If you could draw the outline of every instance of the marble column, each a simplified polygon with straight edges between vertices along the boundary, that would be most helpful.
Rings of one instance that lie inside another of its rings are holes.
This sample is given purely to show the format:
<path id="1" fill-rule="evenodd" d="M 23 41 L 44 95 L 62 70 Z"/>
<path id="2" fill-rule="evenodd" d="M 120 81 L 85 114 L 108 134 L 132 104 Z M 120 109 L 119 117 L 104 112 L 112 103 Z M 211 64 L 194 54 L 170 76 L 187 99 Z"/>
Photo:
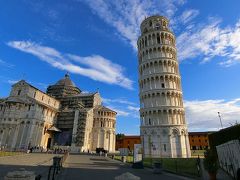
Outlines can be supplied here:
<path id="1" fill-rule="evenodd" d="M 15 133 L 14 131 L 13 139 L 11 147 L 12 149 L 16 149 L 16 144 L 18 136 L 19 130 L 19 124 L 17 124 L 15 128 Z"/>
<path id="2" fill-rule="evenodd" d="M 3 144 L 3 140 L 4 134 L 5 133 L 4 129 L 0 130 L 3 132 L 0 134 L 1 135 L 0 138 L 0 146 L 4 145 Z"/>
<path id="3" fill-rule="evenodd" d="M 110 153 L 111 149 L 111 143 L 112 133 L 110 131 L 108 135 L 109 136 L 108 143 L 108 150 Z"/>
<path id="4" fill-rule="evenodd" d="M 34 124 L 34 120 L 30 125 L 29 123 L 28 135 L 27 136 L 27 140 L 26 144 L 32 146 L 34 145 L 32 141 L 33 139 L 33 137 L 32 136 L 35 125 Z"/>
<path id="5" fill-rule="evenodd" d="M 22 144 L 24 140 L 23 141 L 24 132 L 25 134 L 26 123 L 22 124 L 21 125 L 21 138 L 19 142 L 19 148 L 22 148 Z"/>
<path id="6" fill-rule="evenodd" d="M 76 110 L 75 113 L 73 126 L 72 135 L 72 141 L 71 146 L 75 146 L 76 142 L 76 138 L 78 125 L 79 111 L 80 110 Z"/>

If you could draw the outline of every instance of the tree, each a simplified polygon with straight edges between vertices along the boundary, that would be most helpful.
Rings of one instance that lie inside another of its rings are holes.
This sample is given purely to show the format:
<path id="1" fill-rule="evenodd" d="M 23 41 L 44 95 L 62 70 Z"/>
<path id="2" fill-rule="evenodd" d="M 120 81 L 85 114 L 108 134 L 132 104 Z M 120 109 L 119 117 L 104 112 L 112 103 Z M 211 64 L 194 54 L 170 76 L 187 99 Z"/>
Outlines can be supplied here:
<path id="1" fill-rule="evenodd" d="M 210 180 L 214 180 L 216 179 L 216 175 L 218 168 L 217 156 L 216 155 L 213 151 L 209 150 L 206 150 L 205 154 L 204 155 L 204 159 L 203 161 L 205 170 L 207 170 L 209 174 L 210 178 Z"/>
<path id="2" fill-rule="evenodd" d="M 123 139 L 125 135 L 120 133 L 116 134 L 116 139 Z"/>

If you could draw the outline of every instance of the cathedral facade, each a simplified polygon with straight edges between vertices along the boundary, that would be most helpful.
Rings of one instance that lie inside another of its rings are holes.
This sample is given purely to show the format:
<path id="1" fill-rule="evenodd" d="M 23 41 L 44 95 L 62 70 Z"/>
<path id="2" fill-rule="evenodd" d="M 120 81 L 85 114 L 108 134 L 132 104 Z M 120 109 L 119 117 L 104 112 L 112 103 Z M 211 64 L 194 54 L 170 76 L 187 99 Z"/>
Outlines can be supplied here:
<path id="1" fill-rule="evenodd" d="M 146 157 L 190 157 L 190 151 L 187 128 L 185 118 L 185 114 L 182 97 L 181 79 L 177 57 L 177 50 L 175 44 L 175 36 L 168 27 L 169 23 L 168 19 L 162 16 L 152 16 L 145 19 L 141 24 L 141 35 L 138 40 L 139 77 L 139 87 L 140 91 L 139 95 L 140 101 L 140 117 L 141 121 L 140 130 L 141 137 L 144 155 Z"/>
<path id="2" fill-rule="evenodd" d="M 40 147 L 44 149 L 52 148 L 55 146 L 70 147 L 72 152 L 81 152 L 94 151 L 98 148 L 102 148 L 110 152 L 115 152 L 115 140 L 116 112 L 102 105 L 102 101 L 99 92 L 91 93 L 83 93 L 71 80 L 67 73 L 64 78 L 60 80 L 55 84 L 48 87 L 46 93 L 40 90 L 23 80 L 20 81 L 13 85 L 9 97 L 0 100 L 0 147 L 12 150 L 24 150 L 33 147 Z"/>

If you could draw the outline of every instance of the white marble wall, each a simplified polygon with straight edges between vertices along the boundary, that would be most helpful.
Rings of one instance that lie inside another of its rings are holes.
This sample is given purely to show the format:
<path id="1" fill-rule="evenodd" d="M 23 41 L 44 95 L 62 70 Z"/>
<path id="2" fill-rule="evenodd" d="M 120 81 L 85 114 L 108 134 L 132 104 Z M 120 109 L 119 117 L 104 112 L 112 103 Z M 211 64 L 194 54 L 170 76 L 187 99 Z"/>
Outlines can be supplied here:
<path id="1" fill-rule="evenodd" d="M 10 95 L 6 100 L 5 103 L 0 105 L 0 133 L 0 146 L 10 149 L 26 149 L 29 145 L 34 146 L 40 146 L 47 147 L 47 139 L 51 136 L 48 131 L 44 133 L 44 129 L 47 129 L 53 125 L 59 105 L 59 101 L 55 100 L 51 97 L 31 86 L 24 81 L 21 81 L 13 85 Z"/>
<path id="2" fill-rule="evenodd" d="M 109 110 L 107 111 L 100 108 L 96 108 L 94 111 L 94 117 L 93 130 L 92 137 L 93 135 L 92 148 L 94 150 L 96 150 L 96 148 L 104 148 L 104 149 L 109 151 L 110 152 L 115 152 L 115 131 L 116 117 L 116 113 L 112 111 Z"/>
<path id="3" fill-rule="evenodd" d="M 23 80 L 13 85 L 10 95 L 4 103 L 0 104 L 0 147 L 4 147 L 10 149 L 26 149 L 29 145 L 34 146 L 40 146 L 46 149 L 49 138 L 53 138 L 53 133 L 46 130 L 54 125 L 60 105 L 59 101 L 32 86 Z M 94 94 L 94 109 L 82 109 L 87 113 L 86 120 L 84 144 L 80 147 L 76 147 L 73 142 L 72 146 L 74 150 L 87 152 L 88 150 L 93 151 L 98 147 L 102 147 L 106 150 L 113 152 L 115 151 L 115 135 L 116 113 L 110 110 L 105 111 L 101 110 L 99 115 L 97 110 L 101 105 L 102 101 L 99 93 Z M 75 114 L 73 132 L 73 139 L 77 132 L 78 122 L 80 112 L 76 109 Z"/>
<path id="4" fill-rule="evenodd" d="M 188 153 L 187 142 L 188 144 L 188 136 L 187 131 L 183 125 L 182 127 L 176 128 L 156 128 L 152 129 L 150 128 L 146 129 L 143 128 L 141 133 L 142 135 L 141 136 L 143 140 L 144 153 L 145 157 L 189 157 L 190 150 Z"/>
<path id="5" fill-rule="evenodd" d="M 141 31 L 142 33 L 138 40 L 139 78 L 139 87 L 140 91 L 139 95 L 140 103 L 140 112 L 141 136 L 143 140 L 144 152 L 144 156 L 165 157 L 190 157 L 190 149 L 188 141 L 188 136 L 182 97 L 181 78 L 179 72 L 179 67 L 177 59 L 177 52 L 175 44 L 175 37 L 168 27 L 168 21 L 165 17 L 159 16 L 153 16 L 144 20 L 141 26 Z"/>

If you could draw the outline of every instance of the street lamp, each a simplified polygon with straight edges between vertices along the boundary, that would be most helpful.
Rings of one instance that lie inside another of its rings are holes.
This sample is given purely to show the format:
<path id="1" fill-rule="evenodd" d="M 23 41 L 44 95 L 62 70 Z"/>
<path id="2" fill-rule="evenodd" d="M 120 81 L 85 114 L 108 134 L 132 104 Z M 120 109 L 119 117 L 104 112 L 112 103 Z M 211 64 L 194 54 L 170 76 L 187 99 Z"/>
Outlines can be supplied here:
<path id="1" fill-rule="evenodd" d="M 221 127 L 223 129 L 222 121 L 220 112 L 218 112 L 218 116 L 220 121 Z"/>

